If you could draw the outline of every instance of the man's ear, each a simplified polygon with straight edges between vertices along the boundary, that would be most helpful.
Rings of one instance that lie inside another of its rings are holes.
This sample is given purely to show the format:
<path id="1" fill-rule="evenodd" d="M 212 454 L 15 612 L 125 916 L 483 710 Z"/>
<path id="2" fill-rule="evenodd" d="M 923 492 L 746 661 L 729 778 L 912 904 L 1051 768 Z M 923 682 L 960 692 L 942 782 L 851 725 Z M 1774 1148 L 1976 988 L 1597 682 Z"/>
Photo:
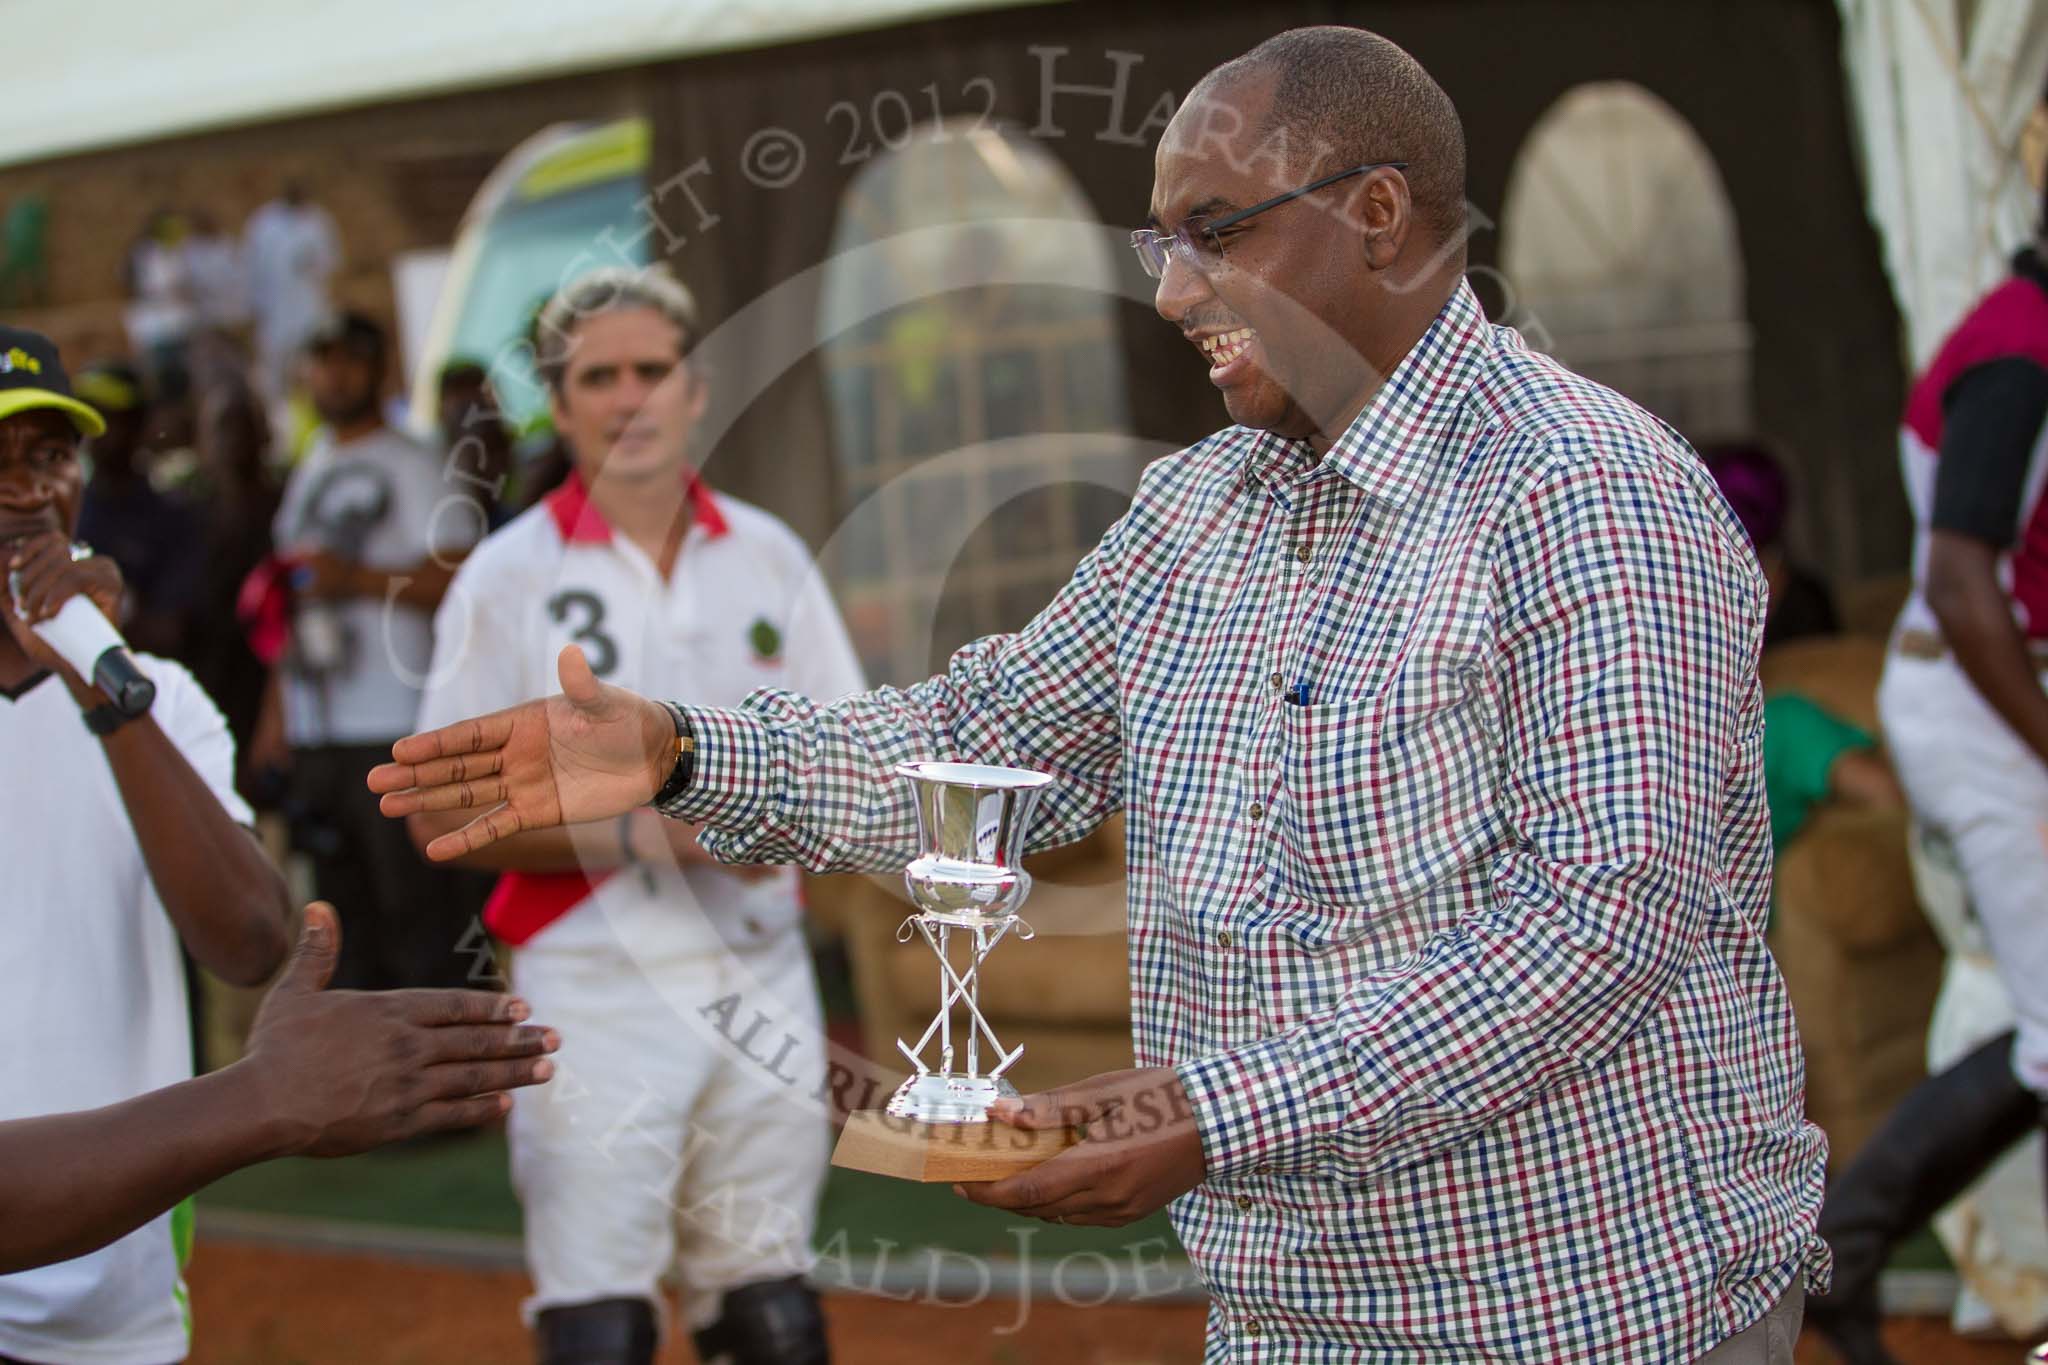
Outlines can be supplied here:
<path id="1" fill-rule="evenodd" d="M 564 400 L 564 381 L 559 379 L 547 382 L 550 420 L 558 437 L 566 428 L 566 410 Z"/>
<path id="2" fill-rule="evenodd" d="M 1389 168 L 1371 173 L 1357 192 L 1351 216 L 1358 232 L 1361 248 L 1369 266 L 1376 270 L 1389 269 L 1400 256 L 1413 225 L 1412 202 L 1406 181 L 1399 171 Z"/>
<path id="3" fill-rule="evenodd" d="M 709 382 L 701 367 L 694 365 L 686 358 L 680 364 L 686 387 L 684 402 L 688 421 L 693 425 L 703 418 L 709 402 Z"/>

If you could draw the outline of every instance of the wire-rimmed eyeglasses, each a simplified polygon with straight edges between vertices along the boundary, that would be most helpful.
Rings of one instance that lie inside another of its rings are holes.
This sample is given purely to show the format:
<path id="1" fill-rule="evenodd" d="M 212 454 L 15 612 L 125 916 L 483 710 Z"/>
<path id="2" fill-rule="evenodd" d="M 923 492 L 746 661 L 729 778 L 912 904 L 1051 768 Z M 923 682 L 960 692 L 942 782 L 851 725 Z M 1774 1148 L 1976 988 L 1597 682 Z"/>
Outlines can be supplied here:
<path id="1" fill-rule="evenodd" d="M 1149 228 L 1132 231 L 1131 244 L 1149 278 L 1162 279 L 1170 259 L 1178 252 L 1185 263 L 1204 273 L 1222 261 L 1222 234 L 1262 213 L 1347 178 L 1379 169 L 1407 170 L 1406 161 L 1389 161 L 1364 164 L 1336 172 L 1212 221 L 1191 220 L 1168 233 Z"/>

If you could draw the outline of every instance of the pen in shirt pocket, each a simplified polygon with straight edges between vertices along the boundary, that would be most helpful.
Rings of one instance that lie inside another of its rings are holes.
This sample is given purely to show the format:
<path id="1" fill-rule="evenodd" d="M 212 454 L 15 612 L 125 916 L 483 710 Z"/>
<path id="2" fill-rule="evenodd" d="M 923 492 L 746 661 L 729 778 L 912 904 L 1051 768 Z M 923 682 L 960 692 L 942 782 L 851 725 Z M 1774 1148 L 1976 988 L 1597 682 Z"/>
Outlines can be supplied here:
<path id="1" fill-rule="evenodd" d="M 1288 703 L 1298 707 L 1305 707 L 1309 705 L 1310 697 L 1310 688 L 1308 682 L 1304 680 L 1299 680 L 1285 691 L 1284 696 Z"/>

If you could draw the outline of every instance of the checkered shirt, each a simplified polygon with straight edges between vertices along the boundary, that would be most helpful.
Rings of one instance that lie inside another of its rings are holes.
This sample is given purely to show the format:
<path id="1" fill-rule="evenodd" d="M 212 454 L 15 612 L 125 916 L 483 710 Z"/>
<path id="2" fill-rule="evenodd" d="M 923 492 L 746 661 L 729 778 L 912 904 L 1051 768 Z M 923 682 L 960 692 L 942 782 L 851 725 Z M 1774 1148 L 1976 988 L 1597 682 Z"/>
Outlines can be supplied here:
<path id="1" fill-rule="evenodd" d="M 1148 468 L 1131 508 L 1027 628 L 967 645 L 934 680 L 819 705 L 783 692 L 756 692 L 739 711 L 692 711 L 700 743 L 696 784 L 673 812 L 717 827 L 707 844 L 725 858 L 890 871 L 914 856 L 915 820 L 896 762 L 938 758 L 1045 769 L 1057 778 L 1029 834 L 1034 848 L 1078 839 L 1119 807 L 1126 811 L 1135 1044 L 1140 1065 L 1177 1067 L 1199 1123 L 1208 1178 L 1174 1206 L 1176 1229 L 1211 1290 L 1210 1362 L 1688 1361 L 1762 1316 L 1797 1277 L 1824 1284 L 1828 1253 L 1816 1234 L 1826 1141 L 1803 1117 L 1803 1065 L 1787 994 L 1763 940 L 1771 855 L 1761 769 L 1763 707 L 1755 670 L 1766 591 L 1744 536 L 1683 440 L 1635 405 L 1530 350 L 1463 287 L 1328 454 L 1254 429 L 1230 428 Z"/>

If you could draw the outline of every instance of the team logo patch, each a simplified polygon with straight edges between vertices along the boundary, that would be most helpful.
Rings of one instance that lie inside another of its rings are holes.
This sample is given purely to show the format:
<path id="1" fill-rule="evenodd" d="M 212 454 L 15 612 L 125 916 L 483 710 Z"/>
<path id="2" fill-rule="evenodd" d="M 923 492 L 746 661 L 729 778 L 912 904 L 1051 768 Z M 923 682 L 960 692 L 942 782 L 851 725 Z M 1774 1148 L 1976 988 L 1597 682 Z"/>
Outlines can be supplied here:
<path id="1" fill-rule="evenodd" d="M 0 354 L 0 374 L 10 373 L 20 370 L 39 375 L 43 369 L 39 359 L 29 354 L 17 346 Z"/>
<path id="2" fill-rule="evenodd" d="M 749 628 L 747 636 L 748 642 L 759 662 L 770 663 L 778 659 L 781 651 L 782 637 L 778 628 L 764 616 L 756 620 Z"/>

